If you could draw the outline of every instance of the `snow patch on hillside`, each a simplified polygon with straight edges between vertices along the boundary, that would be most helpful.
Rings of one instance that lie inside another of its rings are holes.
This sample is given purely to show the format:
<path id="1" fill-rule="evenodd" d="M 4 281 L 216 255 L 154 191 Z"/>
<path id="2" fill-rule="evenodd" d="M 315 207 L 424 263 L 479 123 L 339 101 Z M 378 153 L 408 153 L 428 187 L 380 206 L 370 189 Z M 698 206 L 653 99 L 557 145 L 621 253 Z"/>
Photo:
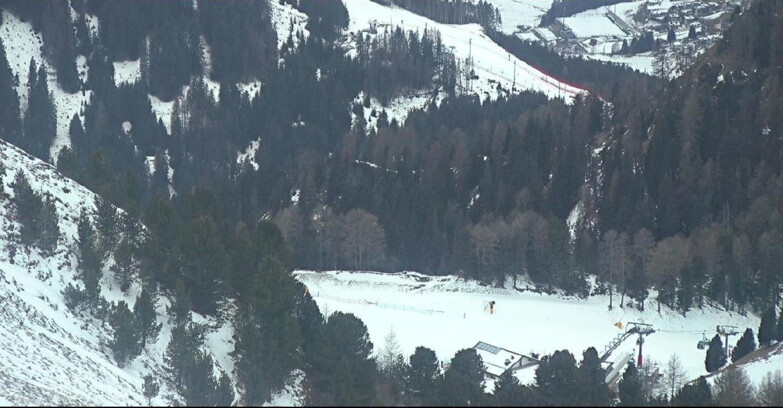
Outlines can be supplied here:
<path id="1" fill-rule="evenodd" d="M 578 358 L 585 349 L 593 345 L 601 354 L 606 344 L 622 331 L 615 326 L 615 322 L 645 322 L 653 325 L 656 332 L 646 338 L 643 354 L 663 365 L 673 352 L 678 354 L 690 379 L 705 374 L 704 351 L 695 348 L 703 333 L 712 334 L 717 324 L 730 324 L 741 328 L 758 327 L 759 319 L 753 315 L 746 316 L 709 307 L 690 311 L 685 316 L 664 306 L 658 315 L 655 290 L 646 301 L 644 313 L 633 307 L 607 309 L 608 295 L 595 295 L 586 299 L 538 293 L 521 278 L 515 284 L 509 282 L 502 288 L 486 286 L 454 276 L 428 276 L 413 272 L 391 273 L 329 271 L 325 272 L 295 271 L 294 276 L 306 285 L 322 311 L 353 313 L 366 324 L 376 352 L 383 346 L 385 337 L 393 326 L 404 356 L 410 356 L 420 344 L 433 349 L 441 360 L 448 361 L 459 349 L 471 347 L 480 341 L 525 354 L 537 353 L 543 355 L 566 348 Z M 635 336 L 623 343 L 607 360 L 611 361 L 636 351 Z M 490 315 L 485 303 L 496 300 L 495 314 Z M 518 378 L 531 382 L 532 376 L 518 371 Z M 615 294 L 615 305 L 619 303 L 619 297 Z"/>
<path id="2" fill-rule="evenodd" d="M 162 295 L 156 305 L 158 322 L 163 324 L 162 332 L 155 344 L 149 344 L 141 356 L 122 368 L 117 366 L 108 347 L 112 333 L 109 325 L 83 314 L 73 314 L 65 305 L 62 290 L 70 283 L 80 286 L 76 271 L 77 216 L 83 211 L 94 215 L 96 208 L 96 196 L 84 187 L 58 174 L 53 166 L 37 159 L 0 139 L 0 161 L 6 169 L 5 176 L 0 179 L 7 196 L 0 197 L 0 305 L 0 377 L 0 404 L 17 405 L 146 405 L 146 400 L 142 394 L 142 376 L 151 373 L 160 380 L 165 376 L 163 357 L 171 335 L 171 324 L 166 311 L 171 301 Z M 15 218 L 12 200 L 15 192 L 9 186 L 18 171 L 24 172 L 35 192 L 51 194 L 58 212 L 61 237 L 54 254 L 44 255 L 37 248 L 18 245 L 16 238 L 20 227 Z M 221 310 L 221 318 L 196 318 L 208 326 L 205 349 L 214 356 L 216 364 L 233 376 L 233 365 L 229 360 L 233 345 L 231 322 L 232 310 L 229 306 Z M 134 282 L 127 293 L 122 293 L 110 269 L 111 258 L 104 269 L 100 294 L 109 302 L 126 301 L 132 309 L 140 289 L 139 281 Z M 164 380 L 159 396 L 151 401 L 156 405 L 168 405 L 172 399 L 178 397 Z"/>
<path id="3" fill-rule="evenodd" d="M 438 30 L 441 34 L 443 44 L 452 51 L 464 70 L 470 57 L 473 62 L 474 71 L 478 78 L 464 83 L 460 92 L 477 94 L 482 100 L 494 100 L 499 96 L 526 90 L 542 92 L 551 98 L 563 98 L 570 103 L 574 96 L 586 91 L 560 82 L 513 56 L 491 40 L 478 24 L 455 25 L 441 24 L 398 7 L 381 5 L 368 0 L 353 0 L 344 2 L 349 13 L 350 21 L 347 32 L 352 33 L 368 30 L 376 26 L 381 30 L 385 26 L 401 26 L 407 31 Z M 463 79 L 466 72 L 462 72 Z"/>
<path id="4" fill-rule="evenodd" d="M 278 49 L 282 49 L 289 36 L 291 36 L 295 46 L 298 46 L 298 40 L 296 36 L 297 32 L 302 32 L 306 40 L 309 36 L 309 32 L 305 27 L 308 21 L 308 16 L 293 7 L 289 3 L 281 4 L 277 1 L 270 1 L 271 20 L 276 30 L 278 43 Z"/>
<path id="5" fill-rule="evenodd" d="M 141 69 L 140 58 L 135 60 L 113 62 L 114 72 L 114 81 L 116 86 L 119 86 L 123 84 L 130 84 L 138 82 L 141 77 Z"/>
<path id="6" fill-rule="evenodd" d="M 84 91 L 71 94 L 63 91 L 57 82 L 56 72 L 44 59 L 42 53 L 42 40 L 39 34 L 34 31 L 31 24 L 27 22 L 23 22 L 13 14 L 3 10 L 3 21 L 0 27 L 0 36 L 4 44 L 7 58 L 12 72 L 18 79 L 16 91 L 19 96 L 23 116 L 27 109 L 28 89 L 28 73 L 31 59 L 35 61 L 37 67 L 44 63 L 47 71 L 47 82 L 56 111 L 56 136 L 50 150 L 50 155 L 54 161 L 61 147 L 71 145 L 68 130 L 71 119 L 77 113 L 83 121 L 81 107 L 89 101 L 92 91 Z M 87 73 L 86 58 L 77 59 L 77 71 Z"/>
<path id="7" fill-rule="evenodd" d="M 553 0 L 486 0 L 490 3 L 500 12 L 502 22 L 500 27 L 500 31 L 506 34 L 512 34 L 521 31 L 520 26 L 524 28 L 533 28 L 538 26 L 542 17 L 551 6 Z"/>

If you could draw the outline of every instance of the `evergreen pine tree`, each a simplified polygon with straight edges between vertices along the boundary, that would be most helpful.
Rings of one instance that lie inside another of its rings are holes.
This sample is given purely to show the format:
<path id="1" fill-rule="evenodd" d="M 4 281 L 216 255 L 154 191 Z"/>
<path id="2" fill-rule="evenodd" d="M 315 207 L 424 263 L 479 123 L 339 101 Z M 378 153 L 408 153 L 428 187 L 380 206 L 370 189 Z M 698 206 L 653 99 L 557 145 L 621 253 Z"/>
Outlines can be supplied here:
<path id="1" fill-rule="evenodd" d="M 637 368 L 633 363 L 629 363 L 618 385 L 619 396 L 620 400 L 620 406 L 641 406 L 645 404 L 645 398 L 640 377 Z"/>
<path id="2" fill-rule="evenodd" d="M 691 407 L 708 406 L 712 405 L 712 398 L 711 387 L 704 377 L 702 375 L 694 384 L 686 384 L 671 400 L 671 406 Z"/>
<path id="3" fill-rule="evenodd" d="M 173 316 L 176 323 L 182 323 L 187 322 L 190 318 L 191 309 L 190 294 L 185 285 L 183 279 L 178 279 L 175 286 L 174 299 L 168 311 Z"/>
<path id="4" fill-rule="evenodd" d="M 134 272 L 134 263 L 131 244 L 127 237 L 121 240 L 113 253 L 115 262 L 112 268 L 119 283 L 122 292 L 127 293 L 131 285 Z"/>
<path id="5" fill-rule="evenodd" d="M 439 369 L 438 360 L 434 351 L 420 345 L 410 357 L 405 378 L 405 383 L 404 392 L 407 397 L 421 404 L 427 404 L 434 389 L 436 380 L 439 374 Z"/>
<path id="6" fill-rule="evenodd" d="M 779 342 L 783 342 L 783 311 L 779 314 L 777 323 L 775 340 Z M 0 191 L 1 194 L 3 192 L 1 191 Z M 1 172 L 0 175 L 2 174 Z"/>
<path id="7" fill-rule="evenodd" d="M 155 310 L 155 305 L 157 301 L 157 297 L 153 290 L 149 288 L 145 285 L 136 300 L 133 312 L 139 327 L 141 348 L 145 349 L 146 345 L 156 341 L 162 327 L 162 323 L 157 323 L 157 314 Z"/>
<path id="8" fill-rule="evenodd" d="M 57 152 L 57 170 L 65 176 L 79 183 L 84 183 L 82 165 L 80 160 L 76 153 L 68 146 L 64 146 Z"/>
<path id="9" fill-rule="evenodd" d="M 476 405 L 481 403 L 484 398 L 484 365 L 481 357 L 477 354 L 474 348 L 459 350 L 452 359 L 451 364 L 444 374 L 440 387 L 438 389 L 438 400 L 441 405 L 456 406 Z"/>
<path id="10" fill-rule="evenodd" d="M 39 218 L 43 204 L 41 198 L 32 189 L 28 181 L 23 172 L 19 171 L 16 175 L 12 186 L 14 193 L 14 197 L 13 201 L 16 208 L 17 220 L 21 224 L 20 233 L 20 239 L 23 244 L 30 245 L 36 243 L 40 236 L 41 231 L 40 220 Z"/>
<path id="11" fill-rule="evenodd" d="M 96 236 L 89 217 L 86 212 L 82 211 L 77 222 L 77 231 L 78 239 L 77 243 L 79 263 L 78 270 L 85 287 L 87 298 L 93 300 L 97 300 L 99 293 L 99 284 L 102 274 L 103 259 L 97 248 Z"/>
<path id="12" fill-rule="evenodd" d="M 738 341 L 731 357 L 733 363 L 734 362 L 749 354 L 754 351 L 755 351 L 756 347 L 755 337 L 753 332 L 751 328 L 747 328 L 743 335 Z"/>
<path id="13" fill-rule="evenodd" d="M 14 144 L 18 144 L 22 129 L 21 115 L 19 101 L 16 90 L 17 82 L 9 65 L 2 39 L 0 39 L 0 106 L 4 106 L 0 111 L 0 138 Z"/>
<path id="14" fill-rule="evenodd" d="M 609 389 L 605 381 L 606 374 L 601 365 L 600 359 L 596 350 L 593 346 L 584 351 L 582 360 L 579 366 L 579 370 L 581 385 L 581 399 L 590 405 L 597 406 L 604 406 L 609 405 L 610 401 Z"/>
<path id="15" fill-rule="evenodd" d="M 40 213 L 38 217 L 40 221 L 40 236 L 38 244 L 41 249 L 46 253 L 51 254 L 56 248 L 60 236 L 59 223 L 59 219 L 55 205 L 51 196 L 47 194 L 46 198 L 42 203 Z"/>
<path id="16" fill-rule="evenodd" d="M 97 216 L 96 225 L 96 230 L 98 234 L 101 249 L 106 253 L 111 250 L 117 242 L 118 237 L 117 230 L 117 213 L 115 208 L 109 201 L 100 197 L 96 199 Z"/>
<path id="17" fill-rule="evenodd" d="M 123 367 L 126 363 L 131 361 L 141 353 L 138 328 L 134 317 L 125 301 L 120 301 L 113 309 L 110 318 L 110 322 L 114 330 L 113 338 L 109 345 L 119 366 Z"/>
<path id="18" fill-rule="evenodd" d="M 495 382 L 493 394 L 491 401 L 493 406 L 525 406 L 528 402 L 525 397 L 524 389 L 517 378 L 509 371 L 505 371 Z"/>
<path id="19" fill-rule="evenodd" d="M 711 340 L 706 354 L 705 363 L 706 370 L 709 372 L 715 372 L 725 365 L 727 361 L 726 352 L 719 335 L 716 334 Z"/>
<path id="20" fill-rule="evenodd" d="M 774 304 L 768 308 L 762 315 L 758 333 L 759 346 L 769 346 L 775 338 L 777 334 L 776 321 L 776 312 Z"/>
<path id="21" fill-rule="evenodd" d="M 43 64 L 35 70 L 35 63 L 31 60 L 31 71 L 28 80 L 29 89 L 27 110 L 24 116 L 24 136 L 18 146 L 31 154 L 45 161 L 49 161 L 49 150 L 56 133 L 56 122 L 55 109 L 49 92 L 46 69 Z"/>
<path id="22" fill-rule="evenodd" d="M 147 400 L 149 406 L 152 406 L 152 399 L 158 395 L 159 389 L 159 384 L 155 380 L 153 376 L 148 374 L 149 375 L 144 376 L 144 380 L 142 388 L 143 394 Z"/>

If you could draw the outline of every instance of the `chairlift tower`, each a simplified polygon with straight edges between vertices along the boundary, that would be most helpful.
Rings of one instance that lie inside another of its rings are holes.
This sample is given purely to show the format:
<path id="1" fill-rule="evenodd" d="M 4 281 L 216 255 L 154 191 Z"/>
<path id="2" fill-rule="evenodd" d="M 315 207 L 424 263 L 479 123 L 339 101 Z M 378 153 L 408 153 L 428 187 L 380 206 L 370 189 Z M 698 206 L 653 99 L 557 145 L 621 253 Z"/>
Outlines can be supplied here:
<path id="1" fill-rule="evenodd" d="M 628 322 L 626 326 L 626 331 L 615 338 L 605 347 L 604 352 L 600 359 L 601 361 L 605 361 L 614 350 L 626 339 L 634 335 L 638 335 L 637 344 L 639 347 L 639 351 L 637 359 L 637 367 L 641 367 L 643 363 L 642 347 L 644 342 L 644 337 L 655 332 L 654 327 L 650 324 L 639 322 Z M 617 322 L 616 327 L 622 328 L 622 323 Z"/>
<path id="2" fill-rule="evenodd" d="M 715 327 L 718 334 L 724 336 L 724 340 L 727 360 L 729 357 L 729 337 L 735 335 L 739 334 L 737 326 L 727 325 L 719 325 Z"/>

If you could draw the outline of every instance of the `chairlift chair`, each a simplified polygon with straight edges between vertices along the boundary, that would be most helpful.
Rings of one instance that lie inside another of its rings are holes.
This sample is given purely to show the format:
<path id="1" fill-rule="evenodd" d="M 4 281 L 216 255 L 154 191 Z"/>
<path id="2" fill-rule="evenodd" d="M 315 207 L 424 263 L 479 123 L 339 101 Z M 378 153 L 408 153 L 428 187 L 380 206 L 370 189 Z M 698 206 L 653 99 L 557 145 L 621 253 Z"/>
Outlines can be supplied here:
<path id="1" fill-rule="evenodd" d="M 697 343 L 697 347 L 699 350 L 703 350 L 706 349 L 709 344 L 709 340 L 707 339 L 705 334 L 703 332 L 703 338 Z"/>

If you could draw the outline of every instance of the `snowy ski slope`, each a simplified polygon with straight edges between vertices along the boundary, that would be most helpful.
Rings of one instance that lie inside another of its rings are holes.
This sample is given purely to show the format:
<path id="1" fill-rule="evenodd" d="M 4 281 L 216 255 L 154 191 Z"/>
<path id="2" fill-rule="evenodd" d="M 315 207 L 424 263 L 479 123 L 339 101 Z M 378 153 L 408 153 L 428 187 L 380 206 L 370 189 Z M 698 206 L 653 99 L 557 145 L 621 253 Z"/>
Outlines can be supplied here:
<path id="1" fill-rule="evenodd" d="M 469 57 L 473 59 L 475 72 L 479 78 L 472 81 L 471 90 L 462 91 L 476 93 L 482 100 L 495 99 L 500 95 L 510 92 L 519 92 L 526 90 L 542 92 L 551 98 L 563 98 L 569 103 L 576 95 L 587 91 L 560 82 L 550 77 L 507 52 L 488 37 L 480 26 L 476 24 L 457 25 L 441 24 L 396 6 L 384 6 L 368 0 L 350 0 L 344 2 L 349 14 L 350 22 L 347 31 L 356 32 L 368 30 L 375 24 L 382 30 L 384 26 L 396 27 L 401 26 L 407 31 L 439 30 L 445 46 L 451 49 L 463 67 Z"/>
<path id="2" fill-rule="evenodd" d="M 619 297 L 615 297 L 615 309 L 608 311 L 608 296 L 598 295 L 584 299 L 514 290 L 511 281 L 503 288 L 489 287 L 453 276 L 432 277 L 411 272 L 397 273 L 296 271 L 294 276 L 306 285 L 323 312 L 343 311 L 352 313 L 363 320 L 367 326 L 376 351 L 383 346 L 385 336 L 393 329 L 405 356 L 409 356 L 420 344 L 433 349 L 441 360 L 447 361 L 460 349 L 474 346 L 479 341 L 524 354 L 549 354 L 560 349 L 569 349 L 579 360 L 586 347 L 595 346 L 600 355 L 607 343 L 622 332 L 614 323 L 642 322 L 652 324 L 656 332 L 646 338 L 643 347 L 643 356 L 648 356 L 662 367 L 673 353 L 678 353 L 690 380 L 707 373 L 704 366 L 705 351 L 695 347 L 704 334 L 711 338 L 718 324 L 736 325 L 743 331 L 746 327 L 757 328 L 760 320 L 754 315 L 743 316 L 709 307 L 689 311 L 686 316 L 662 306 L 662 313 L 658 315 L 654 292 L 647 300 L 645 313 L 631 307 L 619 308 Z M 636 336 L 632 336 L 610 355 L 607 361 L 613 361 L 636 351 Z M 516 373 L 522 382 L 534 382 L 533 369 Z M 484 304 L 492 299 L 496 301 L 495 314 L 490 315 Z M 524 289 L 528 285 L 520 280 L 516 286 Z"/>

